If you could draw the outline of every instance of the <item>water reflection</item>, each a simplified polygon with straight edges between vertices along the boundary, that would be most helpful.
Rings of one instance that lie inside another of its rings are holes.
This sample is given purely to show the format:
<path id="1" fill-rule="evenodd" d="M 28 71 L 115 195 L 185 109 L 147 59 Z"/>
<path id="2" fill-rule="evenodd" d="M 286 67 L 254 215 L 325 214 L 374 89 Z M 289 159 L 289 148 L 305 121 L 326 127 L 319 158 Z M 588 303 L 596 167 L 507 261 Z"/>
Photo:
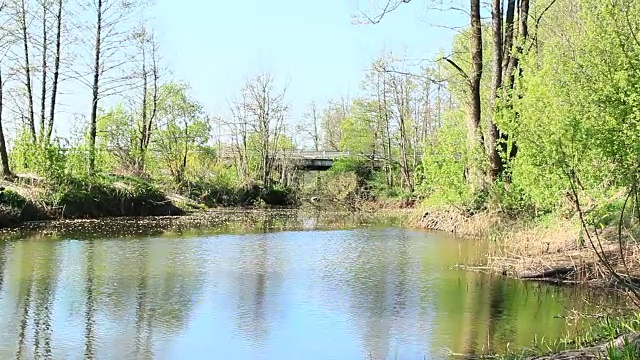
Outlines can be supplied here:
<path id="1" fill-rule="evenodd" d="M 442 359 L 449 349 L 457 353 L 479 354 L 527 345 L 536 337 L 557 338 L 566 330 L 564 321 L 555 317 L 572 308 L 588 310 L 584 296 L 593 296 L 601 302 L 607 299 L 577 290 L 514 282 L 502 278 L 452 269 L 454 263 L 482 256 L 482 249 L 473 243 L 443 238 L 421 232 L 389 228 L 330 231 L 304 231 L 270 232 L 284 226 L 282 217 L 262 222 L 257 233 L 237 235 L 212 232 L 140 237 L 74 237 L 0 242 L 0 358 L 37 358 L 192 359 L 218 357 L 240 359 L 425 359 Z M 309 225 L 308 220 L 294 220 Z"/>

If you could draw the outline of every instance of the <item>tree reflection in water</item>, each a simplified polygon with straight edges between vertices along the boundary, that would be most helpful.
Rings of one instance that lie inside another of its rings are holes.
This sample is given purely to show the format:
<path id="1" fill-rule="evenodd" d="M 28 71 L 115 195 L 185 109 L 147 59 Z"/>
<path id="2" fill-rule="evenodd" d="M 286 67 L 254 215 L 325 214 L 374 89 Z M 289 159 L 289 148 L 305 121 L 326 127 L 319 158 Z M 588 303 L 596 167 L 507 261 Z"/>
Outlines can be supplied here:
<path id="1" fill-rule="evenodd" d="M 354 357 L 377 359 L 432 356 L 440 359 L 448 348 L 457 353 L 478 354 L 529 345 L 535 336 L 558 337 L 565 331 L 564 321 L 553 318 L 571 308 L 589 310 L 583 299 L 587 294 L 598 300 L 607 299 L 576 289 L 561 289 L 539 284 L 525 284 L 498 277 L 452 269 L 452 265 L 478 251 L 479 244 L 444 238 L 427 233 L 390 228 L 331 231 L 296 231 L 273 233 L 273 229 L 302 228 L 331 220 L 316 218 L 308 222 L 304 216 L 261 217 L 233 229 L 253 229 L 242 235 L 227 235 L 218 230 L 177 231 L 159 236 L 108 237 L 44 238 L 0 242 L 0 350 L 0 358 L 195 358 L 214 351 L 228 351 L 220 356 L 238 359 L 315 357 L 324 359 Z"/>

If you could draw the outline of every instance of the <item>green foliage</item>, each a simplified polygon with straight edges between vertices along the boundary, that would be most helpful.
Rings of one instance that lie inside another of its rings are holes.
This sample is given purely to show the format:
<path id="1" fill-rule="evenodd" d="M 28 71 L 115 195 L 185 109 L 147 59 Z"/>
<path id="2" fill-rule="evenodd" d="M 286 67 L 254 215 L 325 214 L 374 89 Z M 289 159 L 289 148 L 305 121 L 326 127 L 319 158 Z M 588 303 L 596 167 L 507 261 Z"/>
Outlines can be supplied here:
<path id="1" fill-rule="evenodd" d="M 361 157 L 357 156 L 349 156 L 351 157 L 341 158 L 335 161 L 332 166 L 329 170 L 330 173 L 336 174 L 348 172 L 352 172 L 365 179 L 371 174 L 371 165 L 369 161 Z"/>
<path id="2" fill-rule="evenodd" d="M 159 161 L 169 172 L 176 183 L 183 182 L 187 170 L 188 160 L 194 149 L 204 146 L 208 140 L 211 129 L 208 119 L 204 114 L 201 105 L 189 97 L 188 87 L 181 84 L 167 84 L 160 89 L 164 100 L 159 107 L 159 121 L 163 125 L 157 132 L 153 150 L 157 151 Z"/>
<path id="3" fill-rule="evenodd" d="M 271 187 L 267 189 L 263 189 L 261 193 L 260 197 L 264 203 L 268 205 L 283 206 L 289 206 L 296 205 L 298 201 L 296 194 L 292 188 L 287 188 L 279 184 L 276 184 Z"/>
<path id="4" fill-rule="evenodd" d="M 374 194 L 375 198 L 384 199 L 404 199 L 406 200 L 412 198 L 415 194 L 402 187 L 398 186 L 388 186 L 386 180 L 386 174 L 382 171 L 378 170 L 373 173 L 370 179 L 367 183 L 371 188 L 372 193 Z"/>
<path id="5" fill-rule="evenodd" d="M 579 180 L 579 190 L 594 198 L 599 198 L 607 188 L 623 187 L 635 180 L 640 157 L 640 75 L 635 64 L 640 63 L 640 43 L 635 42 L 632 29 L 637 29 L 638 19 L 628 19 L 626 12 L 640 9 L 640 2 L 601 2 L 579 1 L 581 10 L 575 15 L 580 21 L 567 20 L 562 15 L 563 7 L 549 15 L 567 35 L 558 37 L 555 33 L 543 33 L 541 50 L 527 54 L 522 62 L 523 75 L 513 111 L 504 110 L 500 127 L 516 134 L 519 151 L 517 159 L 512 165 L 514 183 L 535 207 L 547 210 L 558 206 L 564 194 L 570 189 L 569 174 L 575 173 Z M 513 116 L 516 111 L 520 116 Z"/>
<path id="6" fill-rule="evenodd" d="M 419 176 L 420 181 L 418 189 L 427 196 L 430 205 L 462 205 L 470 200 L 473 192 L 466 178 L 468 165 L 471 161 L 467 150 L 466 131 L 463 113 L 457 113 L 450 116 L 436 134 L 432 144 L 425 149 L 422 159 Z"/>
<path id="7" fill-rule="evenodd" d="M 152 213 L 160 210 L 164 214 L 169 212 L 160 209 L 168 202 L 163 192 L 155 186 L 138 178 L 126 176 L 105 174 L 100 174 L 92 177 L 76 177 L 68 176 L 53 183 L 48 187 L 49 191 L 42 200 L 49 205 L 61 209 L 65 216 L 77 217 L 138 215 Z"/>
<path id="8" fill-rule="evenodd" d="M 121 105 L 116 106 L 99 115 L 97 123 L 98 134 L 96 147 L 99 154 L 103 155 L 100 168 L 105 170 L 118 169 L 131 169 L 140 158 L 139 147 L 139 132 L 133 114 L 129 112 Z"/>
<path id="9" fill-rule="evenodd" d="M 27 200 L 21 195 L 9 189 L 4 189 L 0 194 L 0 205 L 7 206 L 16 209 L 22 209 L 27 205 Z"/>
<path id="10" fill-rule="evenodd" d="M 11 158 L 12 168 L 20 172 L 31 172 L 41 176 L 57 178 L 63 176 L 66 170 L 66 157 L 61 145 L 59 139 L 54 139 L 50 144 L 46 145 L 38 143 L 33 143 L 28 131 L 19 132 L 17 139 L 11 152 Z"/>
<path id="11" fill-rule="evenodd" d="M 340 139 L 340 148 L 359 154 L 370 154 L 374 152 L 376 147 L 377 111 L 376 113 L 377 106 L 374 102 L 361 99 L 355 99 L 351 105 L 351 111 L 348 117 L 343 120 L 340 124 L 342 135 Z"/>

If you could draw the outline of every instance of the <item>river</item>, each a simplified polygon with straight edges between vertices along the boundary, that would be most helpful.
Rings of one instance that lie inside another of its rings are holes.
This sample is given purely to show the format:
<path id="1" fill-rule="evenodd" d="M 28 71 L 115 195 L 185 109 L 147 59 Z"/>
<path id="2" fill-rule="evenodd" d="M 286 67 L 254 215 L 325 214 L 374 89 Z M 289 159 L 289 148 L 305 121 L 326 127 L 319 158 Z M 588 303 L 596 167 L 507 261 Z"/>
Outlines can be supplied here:
<path id="1" fill-rule="evenodd" d="M 478 242 L 451 238 L 444 235 L 399 228 L 384 224 L 366 225 L 344 215 L 324 216 L 294 212 L 276 217 L 265 213 L 256 218 L 235 212 L 225 220 L 185 223 L 169 220 L 162 226 L 153 225 L 153 220 L 74 222 L 6 236 L 0 242 L 0 358 L 110 359 L 446 359 L 449 352 L 471 354 L 530 346 L 535 338 L 553 340 L 574 329 L 562 318 L 570 309 L 591 310 L 584 299 L 608 300 L 580 289 L 521 282 L 456 268 L 455 263 L 482 261 L 483 251 Z"/>

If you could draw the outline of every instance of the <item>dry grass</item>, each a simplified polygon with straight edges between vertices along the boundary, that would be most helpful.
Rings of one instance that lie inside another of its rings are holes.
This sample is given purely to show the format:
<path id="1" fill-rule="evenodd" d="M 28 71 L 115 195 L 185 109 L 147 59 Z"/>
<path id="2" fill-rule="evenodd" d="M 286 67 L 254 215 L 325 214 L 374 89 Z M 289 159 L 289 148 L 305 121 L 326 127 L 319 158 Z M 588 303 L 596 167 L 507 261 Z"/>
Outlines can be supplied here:
<path id="1" fill-rule="evenodd" d="M 610 276 L 600 265 L 598 256 L 594 247 L 610 262 L 615 270 L 633 277 L 640 277 L 640 245 L 633 234 L 640 233 L 637 229 L 623 231 L 622 247 L 620 246 L 617 227 L 607 228 L 599 233 L 597 237 L 592 233 L 593 247 L 587 236 L 581 241 L 579 221 L 575 219 L 556 219 L 548 224 L 526 224 L 515 219 L 496 212 L 484 212 L 468 216 L 456 208 L 436 211 L 422 211 L 411 218 L 410 223 L 414 227 L 451 233 L 457 236 L 491 240 L 485 265 L 495 271 L 514 277 L 541 273 L 545 271 L 571 266 L 577 270 L 570 280 L 580 282 L 609 280 Z"/>
<path id="2" fill-rule="evenodd" d="M 17 181 L 8 181 L 4 180 L 0 181 L 0 186 L 13 191 L 25 198 L 33 201 L 39 197 L 46 193 L 46 186 L 44 186 L 44 178 L 38 176 L 33 174 L 18 174 L 16 180 Z"/>
<path id="3" fill-rule="evenodd" d="M 461 210 L 454 208 L 435 211 L 427 210 L 421 210 L 414 213 L 408 223 L 414 227 L 431 230 L 447 232 L 463 237 L 484 238 L 489 237 L 496 229 L 507 228 L 516 222 L 502 216 L 494 212 L 484 212 L 468 216 Z"/>

